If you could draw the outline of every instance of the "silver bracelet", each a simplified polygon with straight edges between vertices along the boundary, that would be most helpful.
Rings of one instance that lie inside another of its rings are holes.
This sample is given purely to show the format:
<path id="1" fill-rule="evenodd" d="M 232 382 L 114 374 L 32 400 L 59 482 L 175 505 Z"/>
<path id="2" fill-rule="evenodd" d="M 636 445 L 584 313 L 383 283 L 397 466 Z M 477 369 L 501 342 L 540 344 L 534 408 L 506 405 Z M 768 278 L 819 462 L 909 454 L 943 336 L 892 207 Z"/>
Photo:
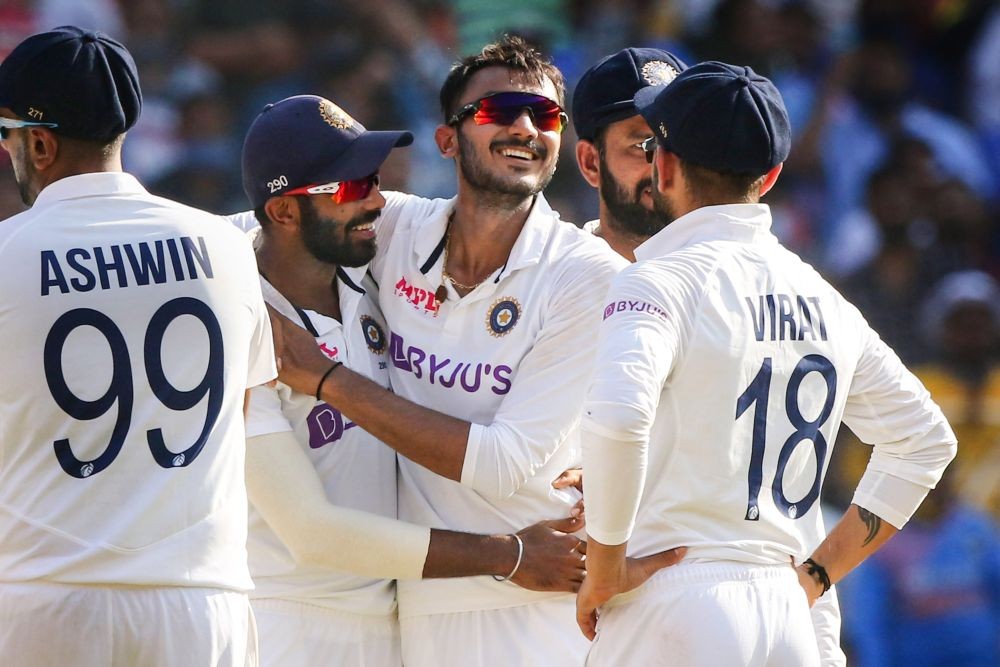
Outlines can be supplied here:
<path id="1" fill-rule="evenodd" d="M 522 562 L 524 550 L 524 545 L 520 536 L 516 532 L 511 536 L 513 536 L 517 542 L 518 548 L 518 553 L 515 565 L 509 574 L 505 577 L 501 577 L 497 575 L 492 575 L 495 581 L 501 582 L 510 580 L 517 572 Z"/>

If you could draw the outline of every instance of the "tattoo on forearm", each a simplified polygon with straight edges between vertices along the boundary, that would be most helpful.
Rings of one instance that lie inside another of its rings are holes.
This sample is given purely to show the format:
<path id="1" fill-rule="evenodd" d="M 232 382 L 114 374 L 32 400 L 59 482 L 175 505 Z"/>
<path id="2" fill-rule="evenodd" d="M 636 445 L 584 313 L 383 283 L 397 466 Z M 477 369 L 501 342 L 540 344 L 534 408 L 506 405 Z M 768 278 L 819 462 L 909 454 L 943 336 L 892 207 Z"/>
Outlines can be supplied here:
<path id="1" fill-rule="evenodd" d="M 866 509 L 858 507 L 858 515 L 868 528 L 868 535 L 861 546 L 866 546 L 875 539 L 882 525 L 882 519 Z"/>

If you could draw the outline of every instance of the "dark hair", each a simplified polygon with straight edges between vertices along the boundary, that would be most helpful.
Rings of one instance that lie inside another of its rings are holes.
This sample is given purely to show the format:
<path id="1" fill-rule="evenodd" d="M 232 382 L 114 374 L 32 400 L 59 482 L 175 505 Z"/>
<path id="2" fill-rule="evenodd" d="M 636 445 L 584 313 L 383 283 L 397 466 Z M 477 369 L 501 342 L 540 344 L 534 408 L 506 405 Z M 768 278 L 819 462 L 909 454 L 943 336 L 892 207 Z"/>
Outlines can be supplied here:
<path id="1" fill-rule="evenodd" d="M 565 85 L 562 73 L 547 59 L 520 37 L 507 34 L 497 41 L 483 47 L 480 53 L 465 57 L 452 67 L 440 90 L 440 104 L 446 122 L 457 110 L 456 106 L 472 76 L 480 70 L 491 67 L 504 67 L 540 84 L 547 78 L 555 85 L 557 102 L 564 107 Z"/>
<path id="2" fill-rule="evenodd" d="M 734 203 L 756 203 L 760 200 L 759 191 L 766 175 L 712 170 L 680 159 L 680 167 L 684 175 L 688 191 L 693 200 L 700 206 L 716 205 Z"/>

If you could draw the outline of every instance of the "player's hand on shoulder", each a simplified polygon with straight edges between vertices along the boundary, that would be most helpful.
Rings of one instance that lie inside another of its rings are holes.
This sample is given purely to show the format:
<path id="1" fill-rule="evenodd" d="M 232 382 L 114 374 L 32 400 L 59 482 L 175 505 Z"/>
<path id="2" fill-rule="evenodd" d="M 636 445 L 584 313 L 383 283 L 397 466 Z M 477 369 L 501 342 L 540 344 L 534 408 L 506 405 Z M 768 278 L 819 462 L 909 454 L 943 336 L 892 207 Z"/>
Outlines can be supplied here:
<path id="1" fill-rule="evenodd" d="M 511 581 L 523 588 L 540 591 L 577 592 L 583 582 L 585 570 L 586 543 L 571 534 L 583 528 L 585 523 L 581 517 L 569 517 L 564 519 L 541 521 L 518 532 L 524 546 L 523 561 Z"/>

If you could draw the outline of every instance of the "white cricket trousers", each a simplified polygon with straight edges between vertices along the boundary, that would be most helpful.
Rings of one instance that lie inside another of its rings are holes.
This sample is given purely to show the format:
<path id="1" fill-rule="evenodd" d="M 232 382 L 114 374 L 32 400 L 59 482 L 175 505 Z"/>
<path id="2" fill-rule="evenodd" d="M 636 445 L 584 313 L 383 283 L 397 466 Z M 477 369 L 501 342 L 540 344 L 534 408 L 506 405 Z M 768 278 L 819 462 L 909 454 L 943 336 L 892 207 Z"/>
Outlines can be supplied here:
<path id="1" fill-rule="evenodd" d="M 0 583 L 0 665 L 14 667 L 257 667 L 256 631 L 247 596 L 243 593 L 210 588 L 81 586 L 34 582 L 30 583 Z"/>
<path id="2" fill-rule="evenodd" d="M 395 613 L 384 616 L 367 616 L 280 599 L 256 599 L 251 602 L 259 633 L 260 667 L 401 667 L 399 628 Z"/>
<path id="3" fill-rule="evenodd" d="M 807 600 L 791 565 L 754 565 L 732 562 L 683 563 L 658 571 L 645 585 L 635 591 L 615 599 L 599 613 L 597 633 L 586 662 L 588 667 L 656 666 L 689 667 L 814 667 L 819 665 L 818 650 Z"/>
<path id="4" fill-rule="evenodd" d="M 589 644 L 575 623 L 575 597 L 564 596 L 535 603 L 508 608 L 400 618 L 404 666 L 409 667 L 582 667 Z"/>

